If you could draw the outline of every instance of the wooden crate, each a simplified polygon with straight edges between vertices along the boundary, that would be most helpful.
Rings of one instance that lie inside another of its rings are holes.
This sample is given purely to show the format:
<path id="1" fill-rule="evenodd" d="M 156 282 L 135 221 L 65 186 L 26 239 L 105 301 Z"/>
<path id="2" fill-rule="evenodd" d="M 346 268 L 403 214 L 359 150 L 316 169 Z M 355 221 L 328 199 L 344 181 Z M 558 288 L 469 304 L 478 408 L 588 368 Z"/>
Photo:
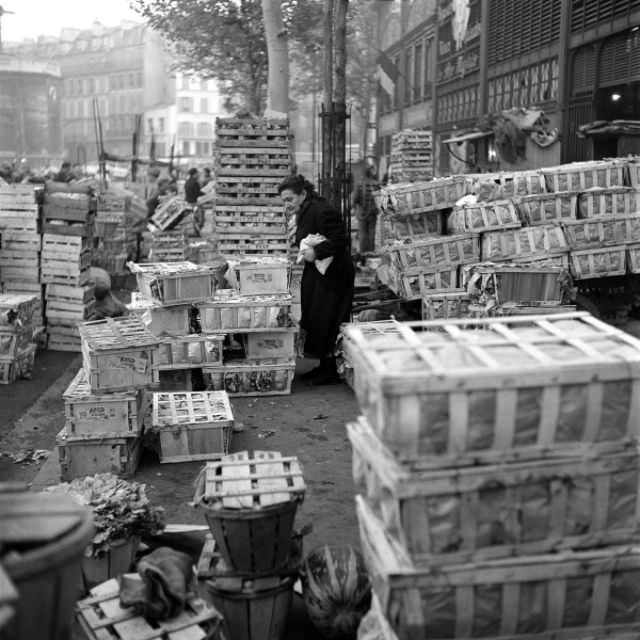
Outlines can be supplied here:
<path id="1" fill-rule="evenodd" d="M 78 336 L 77 338 L 71 336 L 58 334 L 56 331 L 47 330 L 47 344 L 46 348 L 51 351 L 60 351 L 81 353 L 81 342 Z"/>
<path id="2" fill-rule="evenodd" d="M 380 210 L 390 214 L 394 213 L 401 215 L 422 213 L 442 210 L 453 207 L 456 201 L 467 193 L 467 180 L 463 177 L 457 176 L 450 178 L 437 178 L 433 180 L 422 182 L 415 182 L 410 185 L 405 184 L 399 185 L 389 185 L 381 189 L 376 196 L 376 202 Z"/>
<path id="3" fill-rule="evenodd" d="M 144 390 L 138 390 L 98 395 L 93 394 L 86 377 L 84 370 L 80 369 L 68 387 L 63 395 L 65 402 L 66 432 L 70 437 L 85 436 L 110 436 L 114 437 L 131 436 L 140 436 L 143 426 L 143 420 L 148 402 L 147 395 Z"/>
<path id="4" fill-rule="evenodd" d="M 15 360 L 0 360 L 0 384 L 11 384 L 15 381 L 17 376 L 16 371 Z"/>
<path id="5" fill-rule="evenodd" d="M 372 579 L 373 592 L 379 600 L 383 612 L 399 640 L 426 638 L 435 640 L 480 638 L 508 640 L 582 640 L 586 638 L 608 638 L 619 632 L 639 631 L 637 608 L 640 571 L 640 548 L 631 546 L 616 546 L 588 551 L 571 552 L 444 566 L 435 570 L 430 567 L 416 567 L 401 548 L 387 537 L 380 522 L 358 496 L 356 500 L 362 551 Z"/>
<path id="6" fill-rule="evenodd" d="M 637 447 L 595 457 L 580 456 L 441 470 L 426 469 L 420 462 L 402 463 L 383 445 L 367 422 L 349 424 L 347 429 L 353 450 L 353 474 L 357 492 L 362 494 L 384 525 L 387 534 L 404 547 L 416 566 L 431 566 L 552 552 L 564 549 L 584 549 L 640 540 L 640 457 Z"/>
<path id="7" fill-rule="evenodd" d="M 516 257 L 509 260 L 509 262 L 518 265 L 524 265 L 533 268 L 547 269 L 548 268 L 559 268 L 568 271 L 570 267 L 569 252 L 567 251 L 562 253 L 546 254 L 541 254 L 532 256 Z"/>
<path id="8" fill-rule="evenodd" d="M 95 301 L 95 286 L 92 282 L 80 287 L 55 283 L 47 285 L 45 291 L 45 297 L 48 302 L 55 302 L 73 307 L 83 306 Z"/>
<path id="9" fill-rule="evenodd" d="M 581 446 L 616 445 L 640 432 L 638 397 L 640 379 L 634 364 L 640 361 L 640 341 L 584 313 L 539 316 L 400 323 L 396 325 L 405 347 L 398 346 L 396 337 L 388 347 L 382 342 L 371 344 L 356 323 L 345 328 L 357 356 L 355 363 L 356 392 L 362 411 L 383 441 L 399 456 L 433 456 L 444 465 L 461 458 L 501 459 L 508 455 L 535 457 L 578 451 Z"/>
<path id="10" fill-rule="evenodd" d="M 592 218 L 596 216 L 619 215 L 627 215 L 640 212 L 640 193 L 630 188 L 614 188 L 610 189 L 596 189 L 579 194 L 578 207 L 581 218 Z"/>
<path id="11" fill-rule="evenodd" d="M 461 318 L 468 317 L 471 312 L 469 308 L 471 300 L 465 289 L 460 289 L 456 291 L 445 293 L 435 293 L 431 294 L 427 293 L 422 297 L 422 320 L 429 320 Z"/>
<path id="12" fill-rule="evenodd" d="M 245 348 L 245 353 L 246 357 L 252 359 L 257 358 L 281 358 L 286 357 L 291 358 L 295 357 L 297 332 L 294 328 L 284 332 L 263 332 L 249 333 L 245 335 L 243 341 Z"/>
<path id="13" fill-rule="evenodd" d="M 189 262 L 136 264 L 130 261 L 127 265 L 131 272 L 136 275 L 139 289 L 142 295 L 149 299 L 157 301 L 165 305 L 176 305 L 203 301 L 212 297 L 214 290 L 213 269 L 204 265 L 197 265 Z"/>
<path id="14" fill-rule="evenodd" d="M 18 331 L 12 326 L 2 326 L 0 329 L 0 360 L 5 361 L 14 361 L 18 347 L 19 337 Z"/>
<path id="15" fill-rule="evenodd" d="M 87 640 L 173 640 L 193 640 L 197 639 L 224 640 L 220 634 L 222 617 L 214 607 L 198 597 L 190 596 L 185 603 L 184 611 L 179 615 L 164 621 L 152 622 L 137 614 L 133 607 L 125 608 L 120 605 L 120 586 L 117 578 L 113 578 L 91 590 L 89 597 L 79 601 L 76 605 L 76 617 Z"/>
<path id="16" fill-rule="evenodd" d="M 91 245 L 85 238 L 78 236 L 67 236 L 56 234 L 45 233 L 42 238 L 42 250 L 43 256 L 50 256 L 55 260 L 63 260 L 67 259 L 74 260 L 78 258 L 84 252 L 91 249 Z"/>
<path id="17" fill-rule="evenodd" d="M 77 236 L 85 238 L 87 244 L 94 235 L 94 216 L 89 215 L 85 221 L 72 222 L 63 220 L 47 220 L 43 222 L 42 229 L 44 233 L 51 234 L 57 234 L 65 236 Z"/>
<path id="18" fill-rule="evenodd" d="M 293 324 L 290 318 L 291 296 L 287 295 L 259 296 L 246 296 L 230 295 L 228 296 L 217 296 L 210 302 L 197 305 L 199 311 L 202 330 L 208 333 L 218 333 L 223 332 L 232 333 L 263 332 L 267 330 L 288 330 Z"/>
<path id="19" fill-rule="evenodd" d="M 153 335 L 160 336 L 165 334 L 178 335 L 185 335 L 191 333 L 190 318 L 192 311 L 192 305 L 179 305 L 166 307 L 155 301 L 144 298 L 137 292 L 133 292 L 131 302 L 126 306 L 131 314 L 141 319 Z"/>
<path id="20" fill-rule="evenodd" d="M 152 428 L 158 433 L 160 441 L 160 462 L 165 463 L 215 459 L 227 454 L 234 423 L 233 413 L 227 394 L 223 391 L 153 393 Z"/>
<path id="21" fill-rule="evenodd" d="M 530 226 L 575 220 L 578 212 L 577 202 L 579 194 L 571 192 L 566 193 L 540 194 L 519 197 L 516 202 L 517 209 L 523 222 Z"/>
<path id="22" fill-rule="evenodd" d="M 251 236 L 245 233 L 234 236 L 219 234 L 218 249 L 222 255 L 248 255 L 257 256 L 261 254 L 267 255 L 278 254 L 287 254 L 289 250 L 289 244 L 284 233 L 277 236 L 270 237 L 262 235 L 255 235 Z"/>
<path id="23" fill-rule="evenodd" d="M 264 295 L 289 294 L 289 280 L 290 266 L 287 258 L 265 257 L 245 258 L 233 265 L 238 275 L 239 291 L 241 295 Z"/>
<path id="24" fill-rule="evenodd" d="M 41 282 L 44 284 L 61 284 L 71 286 L 83 287 L 88 284 L 91 280 L 90 268 L 91 264 L 91 252 L 85 252 L 78 262 L 54 261 L 43 258 L 41 264 Z"/>
<path id="25" fill-rule="evenodd" d="M 0 326 L 30 325 L 32 323 L 36 306 L 39 305 L 39 298 L 31 294 L 9 293 L 0 293 Z"/>
<path id="26" fill-rule="evenodd" d="M 223 358 L 223 345 L 225 336 L 220 334 L 206 335 L 195 334 L 183 336 L 163 336 L 159 338 L 159 346 L 157 363 L 160 370 L 174 369 L 197 368 L 207 364 L 222 364 Z"/>
<path id="27" fill-rule="evenodd" d="M 480 233 L 495 230 L 503 230 L 511 228 L 518 228 L 522 226 L 515 204 L 511 200 L 486 203 L 481 203 L 459 206 L 455 207 L 449 219 L 449 228 L 455 233 L 475 232 Z"/>
<path id="28" fill-rule="evenodd" d="M 424 240 L 426 236 L 441 236 L 445 227 L 444 221 L 445 217 L 440 210 L 420 213 L 405 215 L 384 215 L 378 217 L 378 224 L 383 223 L 383 216 L 388 222 L 391 237 L 401 240 L 408 238 L 415 240 Z M 357 224 L 352 224 L 353 228 L 357 228 Z"/>
<path id="29" fill-rule="evenodd" d="M 28 284 L 40 284 L 40 269 L 38 265 L 34 266 L 24 267 L 3 266 L 1 272 L 2 282 L 6 285 L 7 282 L 14 282 Z"/>
<path id="30" fill-rule="evenodd" d="M 176 196 L 168 199 L 158 207 L 151 218 L 152 224 L 161 231 L 165 231 L 176 225 L 185 217 L 193 211 L 193 206 L 188 204 L 181 198 Z"/>
<path id="31" fill-rule="evenodd" d="M 127 316 L 118 318 L 110 318 L 81 324 L 79 330 L 82 341 L 83 367 L 89 383 L 93 392 L 125 391 L 141 387 L 152 386 L 158 382 L 157 366 L 158 346 L 158 339 L 149 332 L 141 321 L 134 317 Z"/>
<path id="32" fill-rule="evenodd" d="M 418 300 L 431 293 L 444 292 L 450 292 L 458 288 L 458 265 L 444 265 L 439 268 L 421 268 L 417 267 L 400 271 L 392 269 L 392 280 L 388 286 L 401 297 L 410 300 Z"/>
<path id="33" fill-rule="evenodd" d="M 193 391 L 193 369 L 163 369 L 159 368 L 159 380 L 158 391 L 170 392 L 183 391 Z"/>
<path id="34" fill-rule="evenodd" d="M 518 229 L 511 229 L 503 231 L 494 231 L 483 234 L 481 248 L 481 256 L 483 261 L 495 261 L 526 257 L 537 257 L 566 252 L 569 248 L 561 226 L 554 225 L 541 225 L 533 227 L 525 227 Z"/>
<path id="35" fill-rule="evenodd" d="M 622 187 L 625 183 L 625 166 L 619 162 L 598 161 L 594 162 L 582 162 L 562 165 L 555 167 L 540 169 L 545 178 L 548 191 L 553 192 L 582 191 L 596 187 L 606 188 L 613 187 Z"/>
<path id="36" fill-rule="evenodd" d="M 573 278 L 577 280 L 622 275 L 626 274 L 626 246 L 623 244 L 616 246 L 610 246 L 599 249 L 585 249 L 577 251 L 570 251 L 571 271 Z"/>
<path id="37" fill-rule="evenodd" d="M 75 478 L 81 478 L 99 473 L 111 473 L 125 478 L 133 476 L 137 469 L 141 452 L 141 438 L 120 435 L 111 437 L 98 436 L 72 437 L 68 436 L 65 427 L 58 433 L 56 437 L 62 481 L 69 481 Z"/>
<path id="38" fill-rule="evenodd" d="M 46 306 L 46 317 L 48 321 L 60 322 L 77 323 L 85 321 L 89 321 L 95 319 L 95 308 L 96 304 L 94 300 L 90 301 L 83 305 L 66 305 L 62 302 L 55 300 L 51 301 L 47 299 Z"/>
<path id="39" fill-rule="evenodd" d="M 546 184 L 543 174 L 538 171 L 519 171 L 514 173 L 505 172 L 495 173 L 473 174 L 466 175 L 468 187 L 468 192 L 476 194 L 479 201 L 491 201 L 500 200 L 533 194 L 544 194 L 546 190 Z"/>
<path id="40" fill-rule="evenodd" d="M 1 235 L 1 240 L 0 247 L 4 250 L 20 250 L 39 251 L 41 248 L 41 237 L 39 233 L 30 231 L 18 231 L 10 229 L 4 229 L 0 227 Z"/>
<path id="41" fill-rule="evenodd" d="M 437 238 L 390 245 L 387 250 L 392 263 L 399 269 L 426 268 L 440 268 L 444 266 L 463 264 L 479 261 L 480 255 L 480 234 L 462 234 Z"/>
<path id="42" fill-rule="evenodd" d="M 563 222 L 563 228 L 570 249 L 580 249 L 597 248 L 614 245 L 619 245 L 631 242 L 640 242 L 640 215 L 618 216 L 611 215 L 581 220 Z"/>
<path id="43" fill-rule="evenodd" d="M 202 371 L 206 388 L 210 390 L 225 391 L 231 396 L 258 396 L 289 395 L 291 391 L 291 386 L 295 372 L 295 360 L 290 358 L 266 358 L 262 359 L 247 360 L 215 367 L 203 367 Z"/>

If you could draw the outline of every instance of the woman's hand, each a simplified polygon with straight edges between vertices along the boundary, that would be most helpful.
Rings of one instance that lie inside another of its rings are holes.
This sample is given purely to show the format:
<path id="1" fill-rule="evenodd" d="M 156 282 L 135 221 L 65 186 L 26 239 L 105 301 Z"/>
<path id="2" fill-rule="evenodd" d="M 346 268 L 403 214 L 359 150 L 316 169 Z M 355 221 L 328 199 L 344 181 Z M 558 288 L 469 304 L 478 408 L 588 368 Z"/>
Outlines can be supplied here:
<path id="1" fill-rule="evenodd" d="M 316 260 L 316 256 L 314 248 L 310 247 L 307 247 L 303 252 L 303 256 L 305 261 L 309 262 L 313 262 Z"/>

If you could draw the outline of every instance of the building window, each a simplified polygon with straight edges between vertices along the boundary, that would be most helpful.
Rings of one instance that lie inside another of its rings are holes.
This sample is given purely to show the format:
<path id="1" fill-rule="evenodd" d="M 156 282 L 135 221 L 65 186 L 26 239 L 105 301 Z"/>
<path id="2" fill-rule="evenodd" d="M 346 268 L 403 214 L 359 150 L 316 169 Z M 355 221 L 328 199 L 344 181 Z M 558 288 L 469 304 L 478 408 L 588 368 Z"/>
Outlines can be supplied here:
<path id="1" fill-rule="evenodd" d="M 190 138 L 194 136 L 194 128 L 192 122 L 178 122 L 178 136 L 181 138 L 185 138 L 189 137 Z"/>
<path id="2" fill-rule="evenodd" d="M 181 82 L 181 89 L 184 90 L 189 90 L 190 86 L 190 80 L 189 76 L 185 75 L 182 75 Z"/>
<path id="3" fill-rule="evenodd" d="M 185 156 L 189 156 L 191 152 L 190 151 L 190 143 L 187 139 L 182 142 L 182 155 Z"/>
<path id="4" fill-rule="evenodd" d="M 413 102 L 415 103 L 420 101 L 423 96 L 423 90 L 422 86 L 423 74 L 422 66 L 423 60 L 423 46 L 421 42 L 415 46 L 414 57 L 413 90 Z"/>
<path id="5" fill-rule="evenodd" d="M 154 129 L 153 128 L 153 120 L 152 118 L 148 118 L 147 121 L 147 131 L 148 133 L 152 133 Z"/>
<path id="6" fill-rule="evenodd" d="M 189 113 L 193 112 L 194 108 L 193 102 L 193 98 L 189 97 L 178 97 L 178 108 L 179 112 L 185 113 Z"/>
<path id="7" fill-rule="evenodd" d="M 160 133 L 164 133 L 165 129 L 165 119 L 164 117 L 160 117 L 158 120 L 158 128 Z"/>
<path id="8" fill-rule="evenodd" d="M 208 113 L 208 101 L 206 97 L 200 99 L 200 112 L 203 113 Z"/>
<path id="9" fill-rule="evenodd" d="M 141 71 L 137 71 L 139 72 L 136 72 L 136 87 L 140 88 L 143 87 L 143 74 Z"/>
<path id="10" fill-rule="evenodd" d="M 430 98 L 432 94 L 432 83 L 433 79 L 432 75 L 433 51 L 433 39 L 429 39 L 426 44 L 424 55 L 424 77 L 423 94 L 424 98 Z"/>
<path id="11" fill-rule="evenodd" d="M 210 123 L 206 122 L 201 122 L 197 124 L 197 137 L 202 138 L 212 138 L 212 127 Z"/>

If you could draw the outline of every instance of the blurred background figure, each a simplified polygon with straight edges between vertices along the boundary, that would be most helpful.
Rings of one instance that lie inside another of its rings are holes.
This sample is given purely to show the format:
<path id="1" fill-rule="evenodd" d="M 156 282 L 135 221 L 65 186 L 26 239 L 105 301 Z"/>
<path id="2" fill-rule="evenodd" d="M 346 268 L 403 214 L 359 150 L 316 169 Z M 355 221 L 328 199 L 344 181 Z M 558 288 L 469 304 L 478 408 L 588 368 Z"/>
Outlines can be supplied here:
<path id="1" fill-rule="evenodd" d="M 189 204 L 195 206 L 197 203 L 198 198 L 204 194 L 198 179 L 199 175 L 199 171 L 195 168 L 191 168 L 188 173 L 188 177 L 184 185 L 184 193 L 185 201 Z"/>
<path id="2" fill-rule="evenodd" d="M 353 199 L 354 212 L 358 221 L 359 253 L 363 254 L 374 251 L 375 245 L 375 234 L 376 222 L 378 215 L 378 210 L 373 195 L 380 187 L 372 167 L 367 167 L 363 180 L 357 187 Z"/>

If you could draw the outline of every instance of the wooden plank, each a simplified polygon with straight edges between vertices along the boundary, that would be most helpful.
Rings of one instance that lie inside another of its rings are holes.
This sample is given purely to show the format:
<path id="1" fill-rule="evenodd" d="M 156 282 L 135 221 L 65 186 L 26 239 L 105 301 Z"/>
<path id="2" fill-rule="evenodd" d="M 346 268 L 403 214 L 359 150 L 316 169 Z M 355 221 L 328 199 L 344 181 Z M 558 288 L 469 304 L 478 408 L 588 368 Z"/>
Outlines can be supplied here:
<path id="1" fill-rule="evenodd" d="M 282 455 L 278 452 L 255 451 L 254 456 L 256 460 L 263 461 L 273 461 L 268 464 L 261 464 L 256 468 L 257 478 L 257 487 L 260 492 L 260 505 L 266 506 L 289 501 L 290 497 L 287 480 L 284 475 L 284 466 L 281 459 Z M 276 492 L 281 489 L 285 490 L 282 492 Z"/>
<path id="2" fill-rule="evenodd" d="M 253 508 L 253 496 L 245 494 L 252 491 L 252 483 L 250 478 L 251 472 L 249 462 L 249 456 L 247 452 L 240 452 L 224 458 L 235 462 L 246 462 L 246 464 L 223 465 L 221 468 L 222 484 L 222 495 L 227 497 L 223 497 L 222 502 L 223 508 L 229 508 L 233 509 L 242 508 Z"/>

